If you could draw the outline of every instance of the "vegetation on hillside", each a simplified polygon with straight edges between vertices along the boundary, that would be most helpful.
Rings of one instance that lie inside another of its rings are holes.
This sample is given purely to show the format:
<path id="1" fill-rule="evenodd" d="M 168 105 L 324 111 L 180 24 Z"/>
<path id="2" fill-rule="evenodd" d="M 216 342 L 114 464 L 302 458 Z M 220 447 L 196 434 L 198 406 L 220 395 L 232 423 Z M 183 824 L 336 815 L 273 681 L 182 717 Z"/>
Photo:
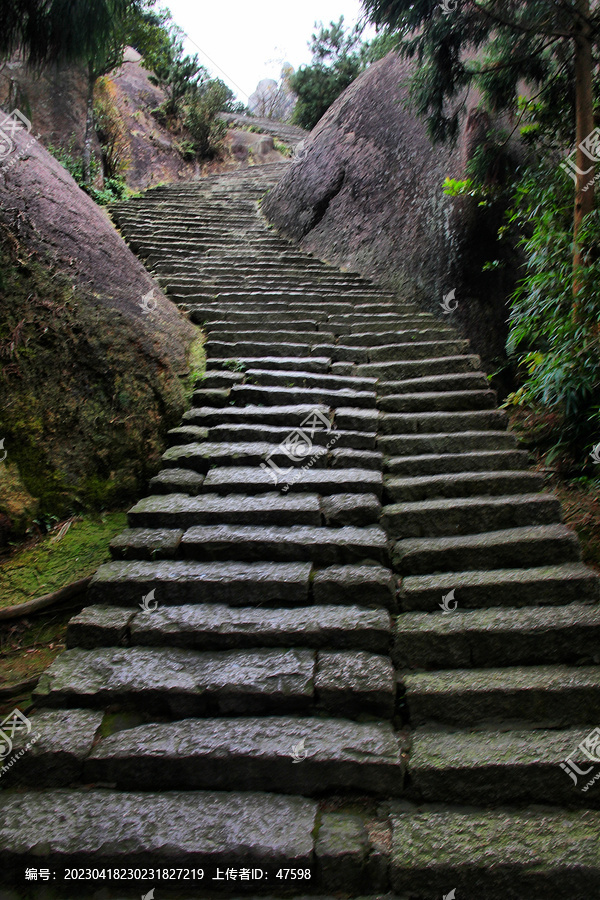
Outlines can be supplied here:
<path id="1" fill-rule="evenodd" d="M 519 365 L 520 386 L 509 399 L 509 404 L 524 406 L 547 422 L 546 436 L 551 435 L 549 458 L 559 460 L 566 471 L 594 475 L 598 468 L 590 454 L 600 440 L 600 220 L 594 199 L 595 162 L 599 159 L 598 149 L 600 12 L 586 0 L 558 4 L 545 0 L 528 3 L 463 0 L 433 5 L 426 0 L 364 0 L 372 22 L 394 30 L 400 38 L 400 52 L 419 61 L 412 85 L 412 100 L 417 111 L 425 118 L 433 141 L 455 141 L 466 110 L 466 89 L 475 88 L 480 96 L 479 111 L 487 130 L 471 161 L 466 181 L 447 181 L 446 193 L 470 198 L 495 217 L 499 207 L 507 213 L 497 239 L 519 246 L 523 260 L 523 276 L 510 302 L 509 356 Z M 486 266 L 499 266 L 499 260 L 491 259 Z M 568 151 L 576 143 L 575 157 Z"/>
<path id="2" fill-rule="evenodd" d="M 298 99 L 291 121 L 304 128 L 311 130 L 335 100 L 372 62 L 383 57 L 399 43 L 397 37 L 387 32 L 383 32 L 370 42 L 362 41 L 362 29 L 359 25 L 347 31 L 344 26 L 344 19 L 342 15 L 337 23 L 332 21 L 327 28 L 321 22 L 319 31 L 313 34 L 309 44 L 312 54 L 311 65 L 301 67 L 289 79 L 290 87 L 297 94 Z"/>

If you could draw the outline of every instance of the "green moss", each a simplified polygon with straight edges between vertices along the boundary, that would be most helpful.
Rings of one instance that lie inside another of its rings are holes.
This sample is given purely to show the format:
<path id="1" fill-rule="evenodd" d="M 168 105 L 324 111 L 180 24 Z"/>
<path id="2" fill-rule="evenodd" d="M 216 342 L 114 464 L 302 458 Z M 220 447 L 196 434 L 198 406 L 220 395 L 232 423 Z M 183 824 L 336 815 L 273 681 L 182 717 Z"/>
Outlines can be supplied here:
<path id="1" fill-rule="evenodd" d="M 97 516 L 89 516 L 72 523 L 64 535 L 59 538 L 60 530 L 55 530 L 32 547 L 21 549 L 0 564 L 0 607 L 16 605 L 46 594 L 93 574 L 100 564 L 109 559 L 108 543 L 127 526 L 126 513 L 118 512 Z"/>
<path id="2" fill-rule="evenodd" d="M 205 336 L 201 329 L 197 328 L 198 336 L 191 344 L 189 349 L 187 359 L 189 370 L 185 383 L 185 395 L 188 402 L 191 398 L 197 382 L 205 376 L 206 368 Z"/>

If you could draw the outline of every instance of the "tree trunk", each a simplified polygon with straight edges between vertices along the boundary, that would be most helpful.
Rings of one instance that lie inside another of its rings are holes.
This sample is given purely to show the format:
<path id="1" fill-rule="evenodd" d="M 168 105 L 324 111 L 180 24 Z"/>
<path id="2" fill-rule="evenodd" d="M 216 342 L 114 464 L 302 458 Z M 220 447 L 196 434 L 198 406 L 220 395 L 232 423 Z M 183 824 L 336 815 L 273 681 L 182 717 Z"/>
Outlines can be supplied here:
<path id="1" fill-rule="evenodd" d="M 573 251 L 573 291 L 575 298 L 579 289 L 578 269 L 582 262 L 583 248 L 579 245 L 577 238 L 583 217 L 594 208 L 594 183 L 595 167 L 593 161 L 582 149 L 580 145 L 594 130 L 592 74 L 592 51 L 590 28 L 587 22 L 590 12 L 590 0 L 576 0 L 576 8 L 581 17 L 580 21 L 576 23 L 577 32 L 574 37 L 576 98 L 576 190 L 574 212 Z M 593 143 L 590 148 L 590 155 L 596 157 L 596 148 Z"/>
<path id="2" fill-rule="evenodd" d="M 82 158 L 83 168 L 83 181 L 86 186 L 91 185 L 92 175 L 91 168 L 92 146 L 92 141 L 94 125 L 94 118 L 93 101 L 95 78 L 91 62 L 88 67 L 88 89 L 86 111 L 86 122 L 83 146 Z"/>

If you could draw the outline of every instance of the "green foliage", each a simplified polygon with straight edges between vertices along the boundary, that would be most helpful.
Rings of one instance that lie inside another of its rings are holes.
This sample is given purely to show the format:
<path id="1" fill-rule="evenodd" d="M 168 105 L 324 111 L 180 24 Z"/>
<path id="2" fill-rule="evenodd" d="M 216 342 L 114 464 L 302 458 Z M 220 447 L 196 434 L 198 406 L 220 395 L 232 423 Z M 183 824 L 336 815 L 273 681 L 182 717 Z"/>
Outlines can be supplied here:
<path id="1" fill-rule="evenodd" d="M 222 141 L 227 131 L 227 125 L 218 118 L 218 114 L 224 109 L 232 94 L 229 88 L 219 79 L 214 79 L 205 84 L 202 88 L 190 95 L 184 107 L 183 114 L 183 122 L 190 135 L 195 152 L 201 159 L 206 159 L 216 156 L 222 147 Z"/>
<path id="2" fill-rule="evenodd" d="M 102 188 L 96 188 L 85 182 L 82 157 L 74 149 L 72 139 L 67 147 L 56 147 L 49 144 L 46 149 L 64 166 L 80 187 L 100 205 L 107 205 L 117 200 L 125 199 L 132 193 L 128 190 L 123 174 L 105 178 Z M 94 154 L 91 159 L 92 180 L 96 178 L 101 169 L 101 162 Z"/>
<path id="3" fill-rule="evenodd" d="M 344 27 L 344 19 L 342 15 L 337 23 L 331 22 L 327 29 L 321 22 L 319 33 L 313 33 L 310 45 L 312 56 L 311 65 L 302 67 L 290 77 L 290 87 L 299 96 L 291 121 L 305 129 L 312 129 L 329 107 L 369 64 L 380 58 L 396 46 L 398 42 L 397 38 L 386 31 L 369 43 L 361 40 L 362 29 L 358 26 L 347 32 Z"/>
<path id="4" fill-rule="evenodd" d="M 561 452 L 568 448 L 580 460 L 600 438 L 600 228 L 600 213 L 597 209 L 585 218 L 580 238 L 587 251 L 580 274 L 580 289 L 573 309 L 571 212 L 572 189 L 568 180 L 562 172 L 541 162 L 524 171 L 516 188 L 514 204 L 509 213 L 509 226 L 522 235 L 520 243 L 524 252 L 526 273 L 512 300 L 508 350 L 521 364 L 523 375 L 522 388 L 508 400 L 514 403 L 541 405 L 560 414 L 556 445 Z"/>

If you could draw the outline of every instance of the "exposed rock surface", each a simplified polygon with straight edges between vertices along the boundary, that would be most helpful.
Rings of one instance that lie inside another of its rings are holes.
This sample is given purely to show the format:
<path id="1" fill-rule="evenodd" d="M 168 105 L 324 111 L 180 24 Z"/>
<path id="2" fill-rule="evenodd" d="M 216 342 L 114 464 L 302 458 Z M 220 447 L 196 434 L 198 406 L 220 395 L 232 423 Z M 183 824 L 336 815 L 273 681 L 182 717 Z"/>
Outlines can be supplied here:
<path id="1" fill-rule="evenodd" d="M 312 131 L 292 167 L 262 205 L 267 216 L 282 232 L 300 242 L 302 248 L 332 263 L 369 276 L 385 286 L 398 287 L 408 279 L 420 288 L 419 302 L 462 330 L 490 369 L 493 359 L 503 353 L 506 315 L 505 298 L 510 288 L 510 274 L 481 273 L 482 263 L 496 255 L 494 226 L 482 223 L 475 207 L 445 196 L 442 187 L 445 177 L 464 178 L 464 165 L 480 132 L 480 116 L 472 109 L 456 150 L 443 146 L 432 147 L 423 121 L 406 107 L 411 64 L 393 52 L 367 69 L 335 102 Z M 456 289 L 457 311 L 445 316 L 440 307 L 444 294 Z"/>

